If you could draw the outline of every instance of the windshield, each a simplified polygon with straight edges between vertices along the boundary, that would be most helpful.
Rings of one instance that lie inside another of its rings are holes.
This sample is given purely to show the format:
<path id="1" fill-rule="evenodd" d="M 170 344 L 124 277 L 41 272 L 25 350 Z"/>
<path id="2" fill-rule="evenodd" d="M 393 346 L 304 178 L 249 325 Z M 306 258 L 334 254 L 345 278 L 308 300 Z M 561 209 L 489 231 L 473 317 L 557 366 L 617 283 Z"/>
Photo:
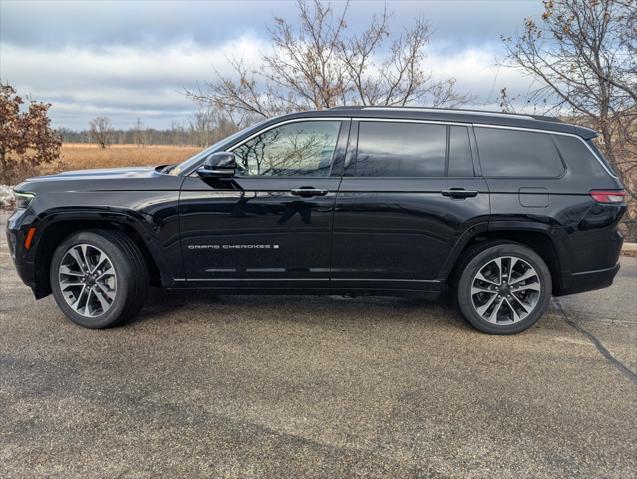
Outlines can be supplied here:
<path id="1" fill-rule="evenodd" d="M 259 126 L 268 121 L 267 119 L 245 128 L 204 149 L 192 157 L 177 165 L 166 173 L 173 176 L 176 176 L 185 171 L 187 171 L 197 164 L 201 160 L 210 153 L 217 151 L 222 151 L 240 137 L 249 131 Z"/>

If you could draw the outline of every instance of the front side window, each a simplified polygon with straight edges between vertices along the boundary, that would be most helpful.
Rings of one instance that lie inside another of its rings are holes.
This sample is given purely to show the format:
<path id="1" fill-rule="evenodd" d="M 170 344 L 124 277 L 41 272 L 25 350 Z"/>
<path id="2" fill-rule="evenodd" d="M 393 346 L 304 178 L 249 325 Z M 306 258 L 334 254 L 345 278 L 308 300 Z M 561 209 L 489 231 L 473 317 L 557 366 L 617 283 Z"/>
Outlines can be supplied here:
<path id="1" fill-rule="evenodd" d="M 445 175 L 446 133 L 446 126 L 441 125 L 401 122 L 369 122 L 362 121 L 359 126 L 357 158 L 354 176 L 365 177 L 440 177 Z"/>
<path id="2" fill-rule="evenodd" d="M 557 177 L 564 171 L 564 167 L 556 147 L 550 134 L 537 132 L 479 127 L 475 127 L 475 131 L 478 149 L 483 176 L 492 177 Z"/>
<path id="3" fill-rule="evenodd" d="M 254 125 L 245 128 L 223 139 L 207 148 L 203 149 L 192 157 L 175 166 L 171 169 L 165 172 L 170 175 L 176 176 L 183 172 L 187 171 L 198 164 L 211 153 L 217 151 L 221 151 L 228 146 L 236 142 L 236 140 L 251 130 L 257 128 L 262 124 L 270 120 L 266 119 Z"/>
<path id="4" fill-rule="evenodd" d="M 336 119 L 326 121 L 312 121 L 294 122 L 273 128 L 261 134 L 237 147 L 233 151 L 237 156 L 238 167 L 236 172 L 240 176 L 273 176 L 277 177 L 322 176 L 328 176 L 337 143 L 341 122 Z"/>

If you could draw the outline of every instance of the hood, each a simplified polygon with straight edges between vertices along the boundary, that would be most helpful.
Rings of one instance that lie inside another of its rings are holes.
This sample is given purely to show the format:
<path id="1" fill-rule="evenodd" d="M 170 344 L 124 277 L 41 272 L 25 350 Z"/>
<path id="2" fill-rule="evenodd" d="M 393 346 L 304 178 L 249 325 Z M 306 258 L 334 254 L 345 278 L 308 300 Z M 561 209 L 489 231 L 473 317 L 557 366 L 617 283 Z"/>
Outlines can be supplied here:
<path id="1" fill-rule="evenodd" d="M 159 173 L 155 167 L 130 167 L 126 168 L 96 169 L 64 172 L 56 175 L 43 176 L 31 178 L 16 186 L 15 190 L 19 191 L 39 193 L 72 191 L 79 192 L 104 191 L 115 191 L 178 190 L 184 178 Z"/>
<path id="2" fill-rule="evenodd" d="M 86 178 L 93 179 L 134 178 L 146 178 L 154 176 L 156 173 L 155 167 L 125 167 L 121 168 L 99 169 L 80 170 L 63 172 L 55 175 L 37 177 L 28 179 L 27 181 L 52 180 L 61 179 L 59 180 L 72 179 L 82 179 Z"/>

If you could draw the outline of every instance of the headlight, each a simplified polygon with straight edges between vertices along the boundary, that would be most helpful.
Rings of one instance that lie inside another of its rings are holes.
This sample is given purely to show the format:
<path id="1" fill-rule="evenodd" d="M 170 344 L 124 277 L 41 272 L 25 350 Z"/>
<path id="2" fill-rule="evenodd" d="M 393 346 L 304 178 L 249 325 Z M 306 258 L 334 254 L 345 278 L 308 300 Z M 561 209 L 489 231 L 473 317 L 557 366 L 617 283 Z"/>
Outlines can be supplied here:
<path id="1" fill-rule="evenodd" d="M 14 195 L 15 199 L 16 209 L 24 209 L 28 208 L 28 207 L 35 197 L 35 194 L 31 193 L 21 192 L 14 191 Z"/>

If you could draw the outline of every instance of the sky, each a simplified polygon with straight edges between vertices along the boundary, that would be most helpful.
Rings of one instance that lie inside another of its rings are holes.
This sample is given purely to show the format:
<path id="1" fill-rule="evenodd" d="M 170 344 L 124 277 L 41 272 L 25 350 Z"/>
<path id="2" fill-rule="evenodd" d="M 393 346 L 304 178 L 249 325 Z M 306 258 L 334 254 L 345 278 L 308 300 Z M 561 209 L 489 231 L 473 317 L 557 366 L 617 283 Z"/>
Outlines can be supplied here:
<path id="1" fill-rule="evenodd" d="M 223 74 L 232 75 L 226 58 L 239 56 L 254 63 L 270 45 L 268 29 L 275 14 L 297 24 L 296 4 L 290 1 L 168 1 L 154 0 L 132 1 L 52 1 L 0 0 L 0 80 L 12 84 L 21 94 L 52 103 L 51 114 L 54 126 L 80 130 L 87 129 L 90 118 L 107 115 L 117 128 L 130 129 L 138 117 L 148 127 L 167 128 L 174 122 L 185 122 L 195 109 L 193 103 L 182 92 L 214 77 L 215 69 Z M 522 26 L 524 17 L 541 15 L 541 0 L 431 0 L 389 1 L 386 8 L 392 12 L 391 27 L 396 33 L 412 25 L 419 16 L 430 21 L 433 32 L 427 52 L 426 67 L 436 79 L 456 77 L 458 91 L 476 96 L 474 108 L 497 109 L 499 90 L 504 87 L 523 102 L 534 85 L 517 70 L 500 66 L 504 52 L 500 37 L 513 35 Z M 382 12 L 386 2 L 354 0 L 349 5 L 347 20 L 349 33 L 361 31 L 369 22 L 372 14 Z M 340 11 L 345 3 L 332 1 L 333 9 Z"/>

